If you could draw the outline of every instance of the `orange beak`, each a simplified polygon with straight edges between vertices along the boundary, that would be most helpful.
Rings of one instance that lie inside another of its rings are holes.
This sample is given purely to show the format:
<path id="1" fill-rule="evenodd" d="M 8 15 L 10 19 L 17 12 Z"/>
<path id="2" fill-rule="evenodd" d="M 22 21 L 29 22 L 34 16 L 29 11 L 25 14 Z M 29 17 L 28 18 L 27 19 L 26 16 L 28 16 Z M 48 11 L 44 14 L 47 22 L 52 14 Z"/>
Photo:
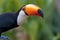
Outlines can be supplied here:
<path id="1" fill-rule="evenodd" d="M 39 7 L 33 4 L 28 4 L 30 5 L 26 5 L 25 8 L 25 12 L 30 16 L 36 15 L 37 16 L 42 16 L 43 18 L 43 13 Z"/>

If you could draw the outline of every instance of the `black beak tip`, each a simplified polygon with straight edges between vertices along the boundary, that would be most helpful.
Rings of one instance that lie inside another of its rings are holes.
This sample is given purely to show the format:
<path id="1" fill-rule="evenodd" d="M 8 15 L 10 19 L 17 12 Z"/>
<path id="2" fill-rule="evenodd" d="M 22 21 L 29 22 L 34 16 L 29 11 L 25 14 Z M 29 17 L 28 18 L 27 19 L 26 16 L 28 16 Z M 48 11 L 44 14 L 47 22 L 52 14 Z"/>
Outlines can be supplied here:
<path id="1" fill-rule="evenodd" d="M 41 17 L 44 18 L 44 16 Z"/>
<path id="2" fill-rule="evenodd" d="M 40 14 L 43 19 L 44 15 L 44 14 L 42 10 L 38 9 L 38 13 Z"/>

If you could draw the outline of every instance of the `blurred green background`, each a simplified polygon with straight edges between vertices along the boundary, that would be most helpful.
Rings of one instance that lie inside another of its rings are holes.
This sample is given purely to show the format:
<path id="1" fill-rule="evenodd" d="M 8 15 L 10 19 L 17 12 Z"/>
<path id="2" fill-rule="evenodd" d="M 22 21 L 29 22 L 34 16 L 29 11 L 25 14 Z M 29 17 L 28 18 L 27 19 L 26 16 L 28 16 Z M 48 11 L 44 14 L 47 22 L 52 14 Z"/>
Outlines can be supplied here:
<path id="1" fill-rule="evenodd" d="M 44 19 L 40 18 L 42 17 L 31 16 L 33 17 L 28 17 L 28 18 L 24 24 L 22 25 L 23 31 L 24 33 L 25 31 L 28 36 L 27 39 L 30 40 L 58 40 L 56 39 L 60 37 L 58 36 L 55 37 L 52 32 L 50 28 L 51 25 L 52 26 L 51 24 L 50 26 L 51 23 L 50 24 L 52 18 L 53 17 L 51 17 L 54 10 L 54 2 L 56 1 L 52 0 L 0 0 L 0 14 L 7 12 L 17 12 L 23 5 L 30 4 L 35 4 L 39 6 L 40 6 L 44 13 Z M 17 31 L 15 30 L 11 30 L 9 31 L 1 34 L 7 36 L 11 39 L 9 40 L 21 40 L 19 39 L 18 39 L 16 35 L 17 33 Z M 48 24 L 47 23 L 50 23 L 48 26 Z"/>

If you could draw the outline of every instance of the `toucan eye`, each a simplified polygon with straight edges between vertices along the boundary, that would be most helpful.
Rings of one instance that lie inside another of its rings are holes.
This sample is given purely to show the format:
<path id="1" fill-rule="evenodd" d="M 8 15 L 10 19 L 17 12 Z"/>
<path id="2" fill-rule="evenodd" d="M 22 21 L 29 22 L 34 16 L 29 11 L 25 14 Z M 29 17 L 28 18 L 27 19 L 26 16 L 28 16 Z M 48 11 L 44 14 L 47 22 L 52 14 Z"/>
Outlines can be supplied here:
<path id="1" fill-rule="evenodd" d="M 27 12 L 25 12 L 25 7 L 26 9 L 25 5 L 22 9 L 25 13 L 26 15 L 28 15 Z"/>
<path id="2" fill-rule="evenodd" d="M 38 9 L 38 13 L 43 17 L 43 13 L 42 10 Z"/>
<path id="3" fill-rule="evenodd" d="M 25 7 L 24 7 L 21 9 L 25 11 Z"/>

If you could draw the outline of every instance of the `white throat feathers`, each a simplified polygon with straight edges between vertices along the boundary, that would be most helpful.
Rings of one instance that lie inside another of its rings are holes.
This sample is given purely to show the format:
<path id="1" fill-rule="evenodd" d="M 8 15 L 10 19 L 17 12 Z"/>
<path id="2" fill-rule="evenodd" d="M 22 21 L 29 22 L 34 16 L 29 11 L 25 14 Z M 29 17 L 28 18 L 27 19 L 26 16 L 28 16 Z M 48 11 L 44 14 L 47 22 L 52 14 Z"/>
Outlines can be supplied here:
<path id="1" fill-rule="evenodd" d="M 18 15 L 17 19 L 17 23 L 19 26 L 23 24 L 27 17 L 28 17 L 23 10 L 21 10 Z"/>

